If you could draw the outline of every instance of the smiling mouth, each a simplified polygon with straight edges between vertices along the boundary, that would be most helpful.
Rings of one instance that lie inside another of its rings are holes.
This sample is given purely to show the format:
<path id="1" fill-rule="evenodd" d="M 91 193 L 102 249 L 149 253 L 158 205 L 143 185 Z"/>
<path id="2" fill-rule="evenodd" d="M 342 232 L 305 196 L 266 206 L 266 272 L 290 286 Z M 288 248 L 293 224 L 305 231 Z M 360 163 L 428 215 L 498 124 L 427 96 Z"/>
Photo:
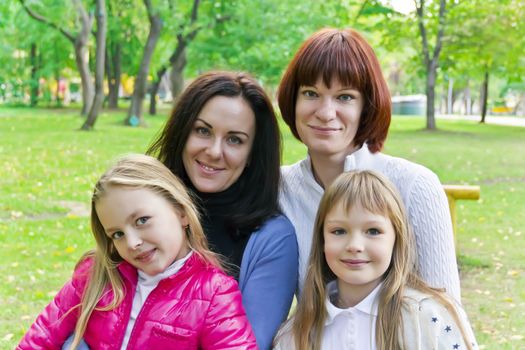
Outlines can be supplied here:
<path id="1" fill-rule="evenodd" d="M 156 248 L 153 248 L 153 249 L 143 252 L 136 256 L 135 259 L 141 262 L 147 262 L 151 260 L 156 251 Z"/>
<path id="2" fill-rule="evenodd" d="M 324 127 L 309 125 L 309 127 L 315 131 L 322 132 L 333 132 L 343 130 L 340 128 L 334 128 Z"/>
<path id="3" fill-rule="evenodd" d="M 221 168 L 216 168 L 205 164 L 197 160 L 196 162 L 199 166 L 202 169 L 207 172 L 217 172 L 225 169 Z"/>
<path id="4" fill-rule="evenodd" d="M 366 260 L 356 259 L 342 259 L 341 262 L 346 265 L 350 267 L 360 267 L 365 265 L 369 263 L 370 262 Z"/>

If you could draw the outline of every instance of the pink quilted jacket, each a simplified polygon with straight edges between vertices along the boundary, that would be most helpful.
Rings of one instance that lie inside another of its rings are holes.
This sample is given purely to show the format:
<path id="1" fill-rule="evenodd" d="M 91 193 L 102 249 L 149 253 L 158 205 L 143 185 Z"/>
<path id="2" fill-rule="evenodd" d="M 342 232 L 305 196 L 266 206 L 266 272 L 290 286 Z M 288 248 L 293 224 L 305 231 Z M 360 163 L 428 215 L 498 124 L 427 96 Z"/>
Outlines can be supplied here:
<path id="1" fill-rule="evenodd" d="M 128 349 L 257 349 L 256 341 L 242 306 L 241 296 L 236 281 L 218 269 L 210 266 L 194 253 L 177 273 L 161 281 L 148 297 L 138 316 L 129 340 Z M 17 349 L 60 349 L 67 338 L 74 330 L 78 312 L 74 311 L 65 316 L 66 312 L 79 303 L 88 278 L 93 261 L 88 259 L 80 264 L 74 273 L 73 277 L 58 293 L 53 300 L 38 317 L 19 344 Z M 120 349 L 131 310 L 133 297 L 137 282 L 137 269 L 124 261 L 118 268 L 125 285 L 125 298 L 117 308 L 110 311 L 94 311 L 89 321 L 83 338 L 91 349 Z M 107 305 L 112 299 L 112 293 L 108 292 L 98 305 Z"/>

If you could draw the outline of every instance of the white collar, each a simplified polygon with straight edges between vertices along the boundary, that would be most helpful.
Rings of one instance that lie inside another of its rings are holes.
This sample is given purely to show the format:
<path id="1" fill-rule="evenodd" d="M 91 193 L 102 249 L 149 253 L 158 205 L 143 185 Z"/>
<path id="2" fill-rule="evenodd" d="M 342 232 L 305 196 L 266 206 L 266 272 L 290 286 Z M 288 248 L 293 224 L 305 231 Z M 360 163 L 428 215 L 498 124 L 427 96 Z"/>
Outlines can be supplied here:
<path id="1" fill-rule="evenodd" d="M 170 265 L 166 269 L 166 270 L 153 276 L 151 276 L 140 270 L 138 270 L 138 283 L 145 286 L 147 285 L 151 285 L 155 286 L 162 280 L 173 275 L 179 271 L 187 260 L 191 257 L 193 251 L 189 250 L 191 251 L 184 257 L 180 259 L 175 261 Z"/>
<path id="2" fill-rule="evenodd" d="M 346 156 L 344 163 L 344 172 L 355 170 L 366 169 L 372 168 L 372 164 L 374 160 L 374 154 L 369 151 L 367 143 L 364 143 L 361 148 Z M 303 170 L 309 181 L 317 185 L 316 189 L 322 193 L 324 191 L 320 185 L 315 181 L 313 174 L 312 163 L 311 158 L 308 153 L 306 159 L 302 162 Z"/>
<path id="3" fill-rule="evenodd" d="M 371 163 L 373 160 L 373 155 L 368 148 L 368 144 L 364 143 L 361 148 L 350 154 L 345 157 L 344 168 L 344 172 L 355 170 L 367 169 L 371 168 Z"/>
<path id="4" fill-rule="evenodd" d="M 382 283 L 379 284 L 368 296 L 355 306 L 344 309 L 339 308 L 334 305 L 330 300 L 330 296 L 338 293 L 338 290 L 336 280 L 327 283 L 326 290 L 327 296 L 325 302 L 326 309 L 328 314 L 328 316 L 325 322 L 325 325 L 330 325 L 339 314 L 358 311 L 365 314 L 369 315 L 373 317 L 377 317 L 378 313 L 378 294 L 381 289 Z"/>

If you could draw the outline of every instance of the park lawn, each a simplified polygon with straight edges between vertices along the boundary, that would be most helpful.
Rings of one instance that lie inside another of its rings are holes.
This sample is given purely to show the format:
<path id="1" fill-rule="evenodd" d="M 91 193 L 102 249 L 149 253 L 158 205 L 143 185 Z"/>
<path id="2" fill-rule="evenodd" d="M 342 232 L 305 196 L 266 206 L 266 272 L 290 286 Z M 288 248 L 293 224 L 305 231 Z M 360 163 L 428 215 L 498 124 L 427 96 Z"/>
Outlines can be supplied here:
<path id="1" fill-rule="evenodd" d="M 0 349 L 9 349 L 14 347 L 37 315 L 69 277 L 78 258 L 94 244 L 90 234 L 88 216 L 90 195 L 94 182 L 112 160 L 123 153 L 143 152 L 165 121 L 165 116 L 147 116 L 148 128 L 131 128 L 123 126 L 124 111 L 101 114 L 93 132 L 78 131 L 82 122 L 77 110 L 64 109 L 60 110 L 13 108 L 0 108 L 0 256 L 2 260 L 0 275 L 3 280 L 0 284 Z M 525 128 L 483 125 L 472 122 L 438 120 L 439 132 L 423 131 L 424 121 L 422 117 L 395 117 L 384 152 L 412 160 L 425 165 L 437 173 L 443 183 L 481 185 L 481 199 L 477 201 L 462 201 L 458 203 L 458 227 L 457 240 L 461 274 L 463 303 L 467 310 L 481 349 L 525 349 L 525 319 L 521 316 L 525 309 L 525 257 L 522 252 L 525 245 Z M 304 157 L 305 149 L 291 135 L 283 123 L 284 163 L 289 164 Z"/>

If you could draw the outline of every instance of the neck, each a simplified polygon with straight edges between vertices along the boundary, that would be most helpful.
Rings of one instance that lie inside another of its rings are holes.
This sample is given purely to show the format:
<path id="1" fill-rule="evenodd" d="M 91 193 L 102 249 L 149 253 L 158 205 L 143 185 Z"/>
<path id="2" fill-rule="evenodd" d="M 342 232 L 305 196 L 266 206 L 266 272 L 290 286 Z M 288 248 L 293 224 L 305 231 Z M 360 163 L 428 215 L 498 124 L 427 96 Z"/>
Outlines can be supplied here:
<path id="1" fill-rule="evenodd" d="M 344 153 L 332 155 L 321 154 L 315 153 L 310 153 L 311 164 L 314 177 L 316 181 L 321 187 L 325 189 L 344 171 L 344 167 L 345 159 L 347 155 L 353 153 L 354 149 L 348 153 Z"/>
<path id="2" fill-rule="evenodd" d="M 380 284 L 379 280 L 367 284 L 361 285 L 354 285 L 350 286 L 343 282 L 342 283 L 338 278 L 337 283 L 338 290 L 336 303 L 339 308 L 345 308 L 354 307 L 361 302 Z"/>

